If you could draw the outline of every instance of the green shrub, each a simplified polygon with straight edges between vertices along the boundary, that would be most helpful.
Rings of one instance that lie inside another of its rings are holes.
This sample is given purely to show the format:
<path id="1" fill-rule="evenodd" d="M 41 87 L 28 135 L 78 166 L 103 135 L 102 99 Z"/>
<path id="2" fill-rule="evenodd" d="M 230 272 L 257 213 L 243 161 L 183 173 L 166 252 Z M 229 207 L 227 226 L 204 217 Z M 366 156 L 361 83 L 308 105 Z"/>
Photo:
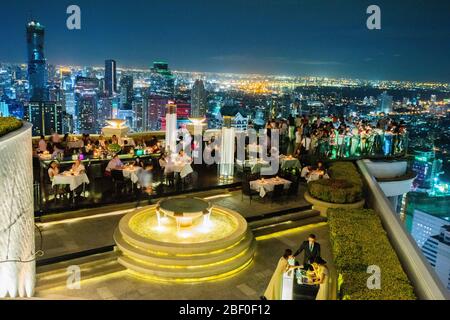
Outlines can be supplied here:
<path id="1" fill-rule="evenodd" d="M 308 190 L 311 196 L 318 199 L 328 202 L 333 203 L 343 204 L 350 203 L 354 203 L 362 199 L 362 188 L 346 180 L 334 179 L 323 179 L 321 180 L 315 181 L 308 184 Z"/>
<path id="2" fill-rule="evenodd" d="M 308 191 L 311 196 L 320 200 L 331 203 L 344 204 L 354 203 L 360 201 L 363 197 L 363 183 L 359 173 L 353 163 L 349 162 L 336 162 L 331 165 L 329 171 L 330 179 L 322 179 L 308 183 Z"/>
<path id="3" fill-rule="evenodd" d="M 5 135 L 22 127 L 22 125 L 23 125 L 21 121 L 13 117 L 0 117 L 0 137 Z"/>
<path id="4" fill-rule="evenodd" d="M 402 268 L 399 260 L 389 241 L 378 216 L 373 210 L 359 209 L 348 210 L 344 209 L 328 209 L 328 219 L 330 230 L 330 236 L 336 269 L 338 274 L 342 275 L 343 282 L 340 287 L 342 299 L 361 300 L 412 300 L 416 299 L 413 288 Z M 366 269 L 373 264 L 381 268 L 381 290 L 372 290 L 367 288 L 367 280 L 369 276 Z"/>

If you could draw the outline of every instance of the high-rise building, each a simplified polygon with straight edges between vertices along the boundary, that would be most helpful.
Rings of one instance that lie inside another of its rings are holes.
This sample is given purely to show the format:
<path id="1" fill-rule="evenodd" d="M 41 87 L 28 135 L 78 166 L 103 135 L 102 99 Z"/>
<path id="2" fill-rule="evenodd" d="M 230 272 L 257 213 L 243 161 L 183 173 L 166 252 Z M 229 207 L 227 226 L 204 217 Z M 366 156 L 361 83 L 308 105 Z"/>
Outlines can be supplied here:
<path id="1" fill-rule="evenodd" d="M 430 237 L 424 244 L 422 248 L 423 253 L 429 262 L 434 268 L 438 276 L 449 291 L 450 289 L 450 224 L 441 227 L 439 234 Z"/>
<path id="2" fill-rule="evenodd" d="M 105 91 L 108 97 L 109 96 L 115 95 L 113 94 L 117 92 L 117 80 L 116 65 L 116 61 L 114 60 L 106 60 L 105 63 L 105 75 L 104 79 L 105 83 Z"/>
<path id="3" fill-rule="evenodd" d="M 97 96 L 94 94 L 85 93 L 80 95 L 77 102 L 77 107 L 78 115 L 77 113 L 78 127 L 78 131 L 81 133 L 97 133 Z"/>
<path id="4" fill-rule="evenodd" d="M 163 62 L 154 62 L 153 68 L 151 70 L 151 77 L 150 75 L 151 82 L 150 93 L 171 98 L 174 94 L 175 88 L 175 78 L 173 74 L 170 70 L 167 63 Z"/>
<path id="5" fill-rule="evenodd" d="M 140 98 L 142 99 L 134 100 L 133 99 L 132 105 L 132 109 L 134 113 L 134 119 L 132 128 L 137 132 L 143 132 L 147 130 L 148 128 L 148 108 L 144 108 L 144 99 Z"/>
<path id="6" fill-rule="evenodd" d="M 393 112 L 393 97 L 389 95 L 388 95 L 386 91 L 384 91 L 378 98 L 378 112 L 388 114 Z"/>
<path id="7" fill-rule="evenodd" d="M 162 129 L 162 119 L 165 115 L 166 106 L 168 103 L 168 99 L 165 97 L 155 95 L 151 95 L 144 98 L 143 104 L 143 108 L 148 110 L 148 124 L 147 128 L 144 128 L 144 131 L 150 130 L 151 131 L 157 131 Z"/>
<path id="8" fill-rule="evenodd" d="M 207 94 L 202 80 L 196 80 L 192 88 L 191 97 L 191 117 L 198 118 L 203 117 L 206 115 L 207 107 Z"/>
<path id="9" fill-rule="evenodd" d="M 442 160 L 435 158 L 435 151 L 431 148 L 415 148 L 413 151 L 414 159 L 412 169 L 417 175 L 417 177 L 414 182 L 414 186 L 419 190 L 425 191 L 429 191 L 433 189 L 435 183 L 438 177 L 441 172 L 442 164 Z"/>
<path id="10" fill-rule="evenodd" d="M 30 101 L 25 107 L 25 112 L 24 116 L 25 120 L 33 124 L 32 132 L 34 136 L 46 135 L 50 135 L 55 132 L 59 133 L 63 133 L 63 116 L 62 105 L 57 102 L 50 102 Z"/>
<path id="11" fill-rule="evenodd" d="M 442 217 L 425 212 L 426 211 L 416 209 L 414 211 L 411 232 L 411 234 L 419 247 L 422 248 L 425 243 L 430 237 L 439 233 L 442 226 L 449 224 L 449 221 Z"/>
<path id="12" fill-rule="evenodd" d="M 4 101 L 0 100 L 0 117 L 8 117 L 10 115 L 9 112 L 9 105 Z"/>
<path id="13" fill-rule="evenodd" d="M 105 126 L 107 120 L 113 119 L 113 102 L 114 98 L 110 97 L 103 97 L 99 99 L 97 106 L 98 109 L 97 114 L 97 128 L 101 128 Z"/>
<path id="14" fill-rule="evenodd" d="M 121 76 L 120 85 L 121 107 L 121 109 L 126 110 L 131 110 L 132 108 L 133 96 L 133 77 L 128 75 Z"/>
<path id="15" fill-rule="evenodd" d="M 30 101 L 46 101 L 47 99 L 46 87 L 47 81 L 47 71 L 46 60 L 44 54 L 44 42 L 45 28 L 38 22 L 32 21 L 28 23 L 26 28 L 28 59 L 28 74 Z"/>

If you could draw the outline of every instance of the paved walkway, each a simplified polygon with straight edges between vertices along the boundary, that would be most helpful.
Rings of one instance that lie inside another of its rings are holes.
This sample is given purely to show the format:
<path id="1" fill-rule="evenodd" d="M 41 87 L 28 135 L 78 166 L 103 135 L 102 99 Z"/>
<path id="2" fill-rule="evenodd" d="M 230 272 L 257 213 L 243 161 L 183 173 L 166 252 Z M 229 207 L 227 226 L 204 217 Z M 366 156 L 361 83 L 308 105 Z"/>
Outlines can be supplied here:
<path id="1" fill-rule="evenodd" d="M 42 248 L 44 255 L 37 260 L 40 260 L 83 251 L 114 245 L 113 234 L 121 218 L 127 213 L 134 209 L 135 204 L 130 204 L 129 209 L 124 209 L 122 204 L 120 210 L 115 206 L 111 206 L 109 210 L 105 210 L 105 207 L 92 210 L 91 214 L 100 213 L 96 216 L 76 218 L 76 214 L 70 213 L 70 218 L 66 220 L 41 223 L 37 223 L 42 233 Z M 265 202 L 260 199 L 254 199 L 251 204 L 247 196 L 241 201 L 241 191 L 218 190 L 214 190 L 210 192 L 194 193 L 193 196 L 206 197 L 214 197 L 209 199 L 215 204 L 237 211 L 246 218 L 294 208 L 304 207 L 308 205 L 303 196 L 306 187 L 302 185 L 297 198 L 289 201 L 285 200 L 273 203 L 268 198 Z M 41 238 L 39 233 L 36 233 L 36 248 L 40 249 Z"/>
<path id="2" fill-rule="evenodd" d="M 305 240 L 310 233 L 315 233 L 322 247 L 323 258 L 329 262 L 329 267 L 333 269 L 330 247 L 328 225 L 324 223 L 281 232 L 259 240 L 254 262 L 246 269 L 231 278 L 216 281 L 194 284 L 170 284 L 150 282 L 133 277 L 125 271 L 92 279 L 81 283 L 81 290 L 70 290 L 66 288 L 57 288 L 39 292 L 37 298 L 50 299 L 102 299 L 113 300 L 117 299 L 150 300 L 162 299 L 175 300 L 198 300 L 202 299 L 223 300 L 256 300 L 264 292 L 279 259 L 286 248 L 297 249 L 301 242 Z"/>

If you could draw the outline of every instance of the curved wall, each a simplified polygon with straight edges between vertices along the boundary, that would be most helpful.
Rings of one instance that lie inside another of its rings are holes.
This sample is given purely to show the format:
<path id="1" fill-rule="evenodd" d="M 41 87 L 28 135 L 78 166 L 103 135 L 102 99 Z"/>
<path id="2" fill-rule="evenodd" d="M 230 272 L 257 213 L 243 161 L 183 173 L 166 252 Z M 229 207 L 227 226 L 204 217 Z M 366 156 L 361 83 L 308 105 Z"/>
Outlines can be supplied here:
<path id="1" fill-rule="evenodd" d="M 35 283 L 35 252 L 33 194 L 33 173 L 32 166 L 31 125 L 25 122 L 23 127 L 5 136 L 0 138 L 0 297 L 32 297 Z"/>

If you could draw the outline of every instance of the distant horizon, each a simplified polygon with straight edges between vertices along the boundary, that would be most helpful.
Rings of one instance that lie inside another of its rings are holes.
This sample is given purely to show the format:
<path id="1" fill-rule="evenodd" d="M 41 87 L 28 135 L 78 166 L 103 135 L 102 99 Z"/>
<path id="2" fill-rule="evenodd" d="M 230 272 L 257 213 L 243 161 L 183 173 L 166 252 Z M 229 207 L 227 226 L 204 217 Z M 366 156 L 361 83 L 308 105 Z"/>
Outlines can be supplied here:
<path id="1" fill-rule="evenodd" d="M 450 61 L 447 56 L 450 51 L 450 21 L 448 17 L 450 2 L 437 0 L 411 0 L 406 4 L 400 1 L 378 0 L 376 4 L 381 8 L 381 30 L 368 30 L 366 23 L 369 16 L 366 12 L 368 6 L 373 4 L 371 0 L 322 1 L 292 0 L 277 1 L 271 0 L 230 0 L 226 2 L 199 0 L 177 0 L 167 1 L 145 0 L 129 0 L 126 4 L 104 0 L 78 0 L 76 4 L 81 8 L 81 30 L 69 30 L 66 26 L 66 9 L 70 3 L 66 1 L 42 0 L 38 2 L 29 0 L 19 0 L 12 2 L 5 2 L 2 7 L 4 14 L 2 22 L 5 27 L 0 29 L 0 57 L 1 61 L 20 61 L 26 59 L 26 47 L 25 26 L 28 21 L 37 20 L 45 26 L 45 57 L 55 65 L 102 65 L 104 58 L 114 55 L 119 64 L 136 68 L 148 68 L 151 61 L 163 58 L 169 62 L 173 70 L 203 70 L 199 72 L 299 76 L 356 79 L 388 79 L 378 81 L 401 81 L 450 83 Z"/>
<path id="2" fill-rule="evenodd" d="M 185 73 L 224 74 L 250 76 L 280 77 L 297 78 L 314 78 L 338 80 L 355 80 L 371 82 L 406 82 L 417 83 L 440 84 L 450 86 L 450 82 L 432 80 L 392 79 L 374 79 L 353 77 L 337 76 L 328 76 L 292 74 L 258 73 L 233 72 L 217 71 L 207 71 L 175 69 L 170 68 L 170 62 L 166 61 L 169 65 L 171 72 Z M 78 64 L 54 64 L 47 61 L 47 65 L 50 65 L 58 67 L 75 67 L 80 68 L 89 67 L 101 69 L 105 67 L 101 65 L 92 65 L 86 64 L 82 65 Z M 120 66 L 118 60 L 111 58 L 109 58 L 104 60 L 113 59 L 118 63 L 117 70 L 127 70 L 150 71 L 151 67 L 124 66 Z M 0 64 L 21 65 L 27 65 L 27 62 L 14 62 L 0 61 Z"/>

